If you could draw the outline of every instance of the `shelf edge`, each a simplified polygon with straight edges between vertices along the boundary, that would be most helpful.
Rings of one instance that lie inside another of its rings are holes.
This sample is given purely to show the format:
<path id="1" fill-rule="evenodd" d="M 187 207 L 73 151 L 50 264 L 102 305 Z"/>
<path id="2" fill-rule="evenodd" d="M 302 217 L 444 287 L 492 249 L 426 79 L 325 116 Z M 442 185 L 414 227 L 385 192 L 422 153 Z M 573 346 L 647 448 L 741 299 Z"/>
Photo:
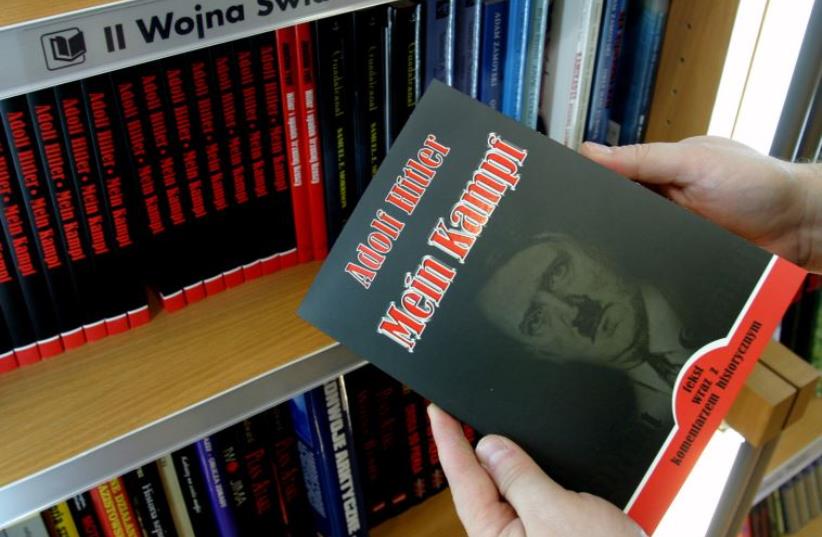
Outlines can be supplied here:
<path id="1" fill-rule="evenodd" d="M 39 511 L 108 479 L 113 478 L 205 436 L 274 406 L 304 391 L 361 366 L 364 361 L 338 344 L 334 343 L 287 364 L 271 370 L 220 393 L 50 467 L 0 488 L 0 528 L 6 527 L 35 512 Z"/>

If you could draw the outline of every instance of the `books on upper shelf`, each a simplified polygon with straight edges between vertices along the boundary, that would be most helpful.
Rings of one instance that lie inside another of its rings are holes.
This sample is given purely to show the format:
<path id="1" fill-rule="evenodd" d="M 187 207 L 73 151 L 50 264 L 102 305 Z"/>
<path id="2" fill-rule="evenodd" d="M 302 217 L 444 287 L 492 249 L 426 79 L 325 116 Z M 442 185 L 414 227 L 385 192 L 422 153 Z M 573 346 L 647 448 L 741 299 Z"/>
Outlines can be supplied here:
<path id="1" fill-rule="evenodd" d="M 347 224 L 301 306 L 300 316 L 456 416 L 487 432 L 503 433 L 519 443 L 565 487 L 597 494 L 624 508 L 650 535 L 737 394 L 804 277 L 805 271 L 756 247 L 444 85 L 434 83 L 422 99 Z"/>

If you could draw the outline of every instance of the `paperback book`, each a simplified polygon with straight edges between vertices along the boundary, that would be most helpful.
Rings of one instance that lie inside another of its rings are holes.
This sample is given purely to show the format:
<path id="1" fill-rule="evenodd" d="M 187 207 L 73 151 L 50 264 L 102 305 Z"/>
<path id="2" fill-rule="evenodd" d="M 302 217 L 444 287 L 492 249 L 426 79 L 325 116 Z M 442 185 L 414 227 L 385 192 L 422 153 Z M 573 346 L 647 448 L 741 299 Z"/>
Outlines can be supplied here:
<path id="1" fill-rule="evenodd" d="M 522 445 L 548 473 L 569 489 L 597 494 L 618 505 L 651 534 L 734 399 L 805 275 L 803 270 L 756 247 L 440 83 L 433 83 L 393 146 L 336 243 L 300 309 L 302 317 L 447 411 L 485 433 L 502 433 Z"/>

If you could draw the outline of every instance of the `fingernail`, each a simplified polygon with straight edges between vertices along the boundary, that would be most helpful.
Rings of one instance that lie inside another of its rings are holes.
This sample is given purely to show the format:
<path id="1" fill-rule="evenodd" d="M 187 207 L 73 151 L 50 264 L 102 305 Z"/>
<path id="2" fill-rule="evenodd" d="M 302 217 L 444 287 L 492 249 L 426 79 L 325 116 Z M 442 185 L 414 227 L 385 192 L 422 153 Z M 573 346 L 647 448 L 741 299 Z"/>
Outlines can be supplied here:
<path id="1" fill-rule="evenodd" d="M 595 154 L 601 154 L 603 155 L 610 154 L 614 151 L 611 147 L 588 141 L 583 143 L 583 147 L 584 146 L 588 152 Z"/>
<path id="2" fill-rule="evenodd" d="M 494 465 L 498 460 L 508 449 L 508 447 L 503 439 L 497 436 L 490 435 L 482 438 L 476 448 L 477 457 L 483 466 L 490 467 Z"/>

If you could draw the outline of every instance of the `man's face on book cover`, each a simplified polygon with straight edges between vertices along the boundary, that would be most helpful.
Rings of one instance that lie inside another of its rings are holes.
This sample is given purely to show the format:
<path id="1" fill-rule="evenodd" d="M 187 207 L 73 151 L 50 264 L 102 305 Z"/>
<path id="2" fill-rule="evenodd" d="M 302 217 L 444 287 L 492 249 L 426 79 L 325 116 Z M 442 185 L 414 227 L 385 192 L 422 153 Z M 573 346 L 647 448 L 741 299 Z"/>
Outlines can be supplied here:
<path id="1" fill-rule="evenodd" d="M 643 338 L 646 325 L 642 322 L 641 299 L 638 288 L 619 276 L 610 263 L 600 252 L 563 235 L 549 235 L 514 254 L 493 273 L 479 295 L 480 307 L 487 318 L 509 336 L 541 354 L 561 360 L 581 360 L 603 365 L 618 366 L 631 355 L 631 351 Z"/>

